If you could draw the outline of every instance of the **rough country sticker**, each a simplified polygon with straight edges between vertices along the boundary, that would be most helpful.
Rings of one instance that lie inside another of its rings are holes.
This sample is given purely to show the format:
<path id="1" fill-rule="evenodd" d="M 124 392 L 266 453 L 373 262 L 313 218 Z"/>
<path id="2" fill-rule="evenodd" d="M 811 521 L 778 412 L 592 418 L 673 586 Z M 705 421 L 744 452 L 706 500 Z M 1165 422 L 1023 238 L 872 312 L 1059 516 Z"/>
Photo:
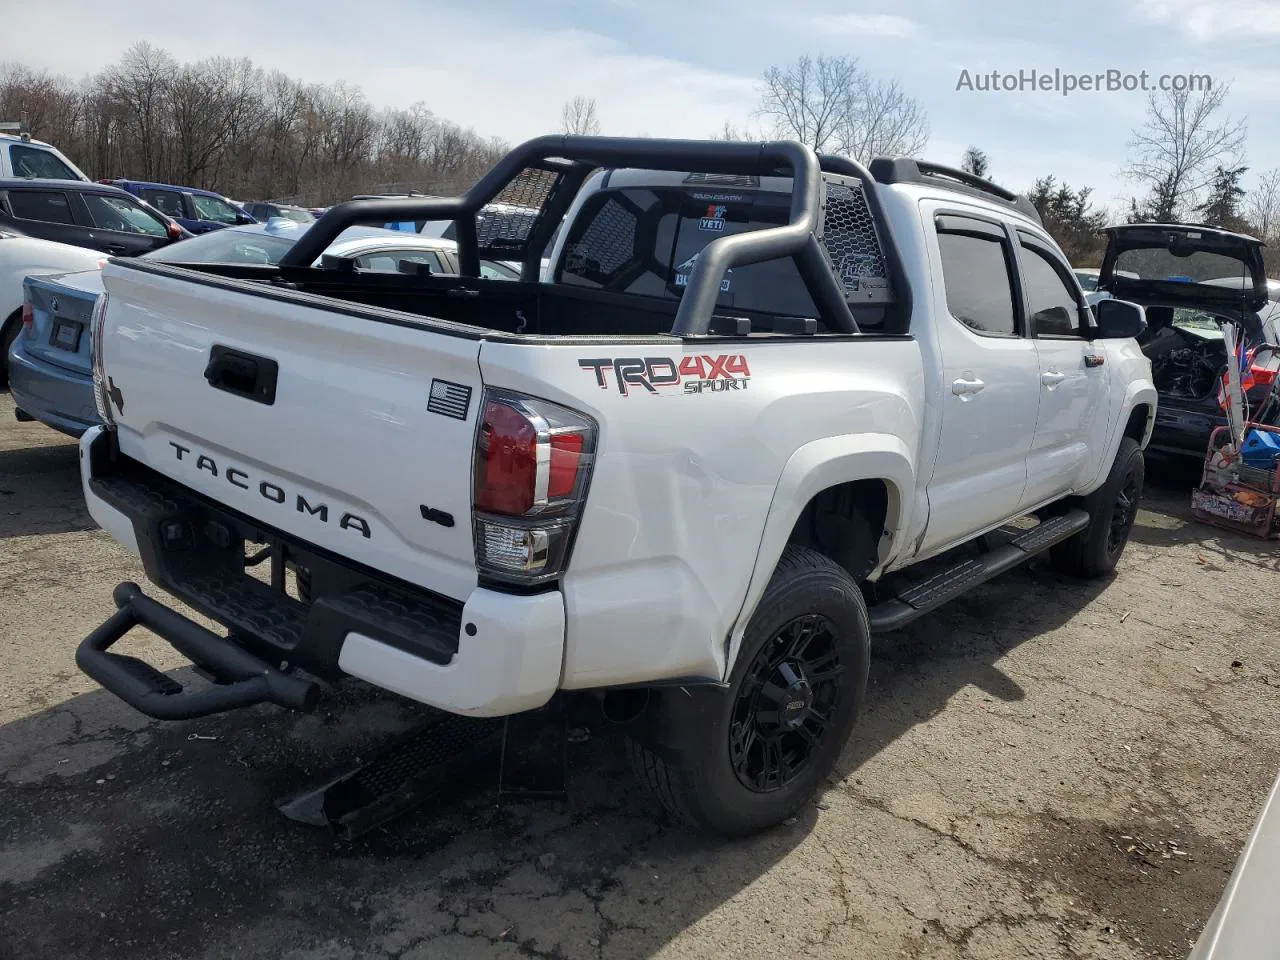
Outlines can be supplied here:
<path id="1" fill-rule="evenodd" d="M 742 355 L 689 355 L 677 362 L 669 358 L 579 358 L 579 367 L 594 372 L 597 386 L 605 391 L 615 387 L 624 397 L 637 388 L 650 394 L 670 393 L 669 388 L 677 388 L 686 395 L 747 389 L 751 377 L 746 357 Z"/>
<path id="2" fill-rule="evenodd" d="M 676 287 L 687 287 L 690 276 L 697 259 L 697 253 L 677 266 L 674 281 Z M 730 268 L 721 282 L 720 287 L 721 293 L 729 292 L 731 285 L 732 268 Z"/>
<path id="3" fill-rule="evenodd" d="M 725 229 L 725 218 L 727 211 L 727 207 L 723 205 L 710 204 L 704 215 L 699 221 L 699 229 L 704 231 L 721 232 Z"/>

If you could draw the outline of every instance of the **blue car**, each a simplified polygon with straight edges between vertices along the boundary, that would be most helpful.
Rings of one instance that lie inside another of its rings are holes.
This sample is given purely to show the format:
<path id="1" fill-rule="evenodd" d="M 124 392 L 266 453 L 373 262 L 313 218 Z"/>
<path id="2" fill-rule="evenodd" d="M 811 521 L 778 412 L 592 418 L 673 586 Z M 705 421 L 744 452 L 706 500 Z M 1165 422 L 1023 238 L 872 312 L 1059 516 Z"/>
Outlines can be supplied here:
<path id="1" fill-rule="evenodd" d="M 175 220 L 192 233 L 202 233 L 229 226 L 251 224 L 258 221 L 245 210 L 215 192 L 196 188 L 122 179 L 99 181 L 125 190 Z"/>

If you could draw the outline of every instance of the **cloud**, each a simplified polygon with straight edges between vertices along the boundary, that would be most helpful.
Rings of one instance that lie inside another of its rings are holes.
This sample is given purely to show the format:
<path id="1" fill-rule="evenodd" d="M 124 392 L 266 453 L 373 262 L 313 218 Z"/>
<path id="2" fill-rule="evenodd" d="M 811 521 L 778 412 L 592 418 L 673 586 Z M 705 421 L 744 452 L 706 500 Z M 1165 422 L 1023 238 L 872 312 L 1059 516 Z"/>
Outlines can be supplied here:
<path id="1" fill-rule="evenodd" d="M 755 106 L 758 79 L 661 54 L 635 51 L 624 35 L 614 38 L 587 30 L 520 23 L 507 16 L 458 5 L 388 0 L 387 16 L 399 25 L 389 32 L 383 17 L 349 19 L 333 0 L 300 3 L 284 0 L 259 7 L 245 0 L 225 0 L 218 19 L 207 21 L 189 9 L 166 16 L 163 0 L 135 0 L 135 17 L 151 25 L 144 38 L 186 61 L 216 55 L 248 57 L 265 69 L 277 68 L 306 81 L 344 80 L 359 85 L 374 106 L 406 107 L 421 100 L 436 114 L 487 135 L 515 141 L 558 130 L 562 104 L 576 95 L 595 96 L 605 134 L 707 137 L 729 120 L 741 123 Z M 57 11 L 31 6 L 6 14 L 6 29 L 0 33 L 0 58 L 79 76 L 113 62 L 139 37 L 136 29 L 108 21 L 86 31 L 65 31 L 69 7 L 81 7 L 86 18 L 100 20 L 87 0 L 70 0 Z M 60 35 L 60 43 L 36 47 L 23 38 Z"/>
<path id="2" fill-rule="evenodd" d="M 895 15 L 883 14 L 847 13 L 815 16 L 808 21 L 809 25 L 821 34 L 855 37 L 906 37 L 915 35 L 919 30 L 919 24 L 911 19 Z"/>
<path id="3" fill-rule="evenodd" d="M 1140 0 L 1136 10 L 1139 16 L 1152 23 L 1173 25 L 1199 42 L 1210 41 L 1226 37 L 1262 37 L 1280 35 L 1280 7 L 1271 0 Z"/>

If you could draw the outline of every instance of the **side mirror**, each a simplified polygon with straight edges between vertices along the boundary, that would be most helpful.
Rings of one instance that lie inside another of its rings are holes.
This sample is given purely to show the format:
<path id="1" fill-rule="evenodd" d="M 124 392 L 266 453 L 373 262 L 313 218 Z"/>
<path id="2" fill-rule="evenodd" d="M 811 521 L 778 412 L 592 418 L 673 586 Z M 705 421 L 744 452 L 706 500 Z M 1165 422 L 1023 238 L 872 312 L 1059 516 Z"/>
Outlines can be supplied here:
<path id="1" fill-rule="evenodd" d="M 1138 304 L 1107 297 L 1096 302 L 1093 307 L 1097 323 L 1097 339 L 1124 339 L 1137 338 L 1147 329 L 1147 325 L 1144 308 Z"/>
<path id="2" fill-rule="evenodd" d="M 252 217 L 246 213 L 238 213 L 236 216 L 236 221 L 237 225 L 246 225 L 258 222 Z"/>

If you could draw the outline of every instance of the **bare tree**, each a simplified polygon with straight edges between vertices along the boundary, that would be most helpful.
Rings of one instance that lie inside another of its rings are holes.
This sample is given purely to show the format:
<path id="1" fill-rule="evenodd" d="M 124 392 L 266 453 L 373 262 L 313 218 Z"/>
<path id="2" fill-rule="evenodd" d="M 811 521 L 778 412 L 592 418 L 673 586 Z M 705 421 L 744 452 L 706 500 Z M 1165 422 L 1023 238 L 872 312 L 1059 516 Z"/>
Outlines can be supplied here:
<path id="1" fill-rule="evenodd" d="M 904 92 L 896 81 L 877 80 L 864 71 L 854 56 L 805 56 L 788 65 L 771 67 L 765 72 L 758 114 L 777 136 L 798 139 L 820 152 L 841 153 L 863 161 L 879 155 L 910 155 L 919 153 L 928 142 L 929 126 L 926 114 L 920 104 Z"/>
<path id="2" fill-rule="evenodd" d="M 725 121 L 723 127 L 718 131 L 712 133 L 709 139 L 721 141 L 755 141 L 763 138 L 753 133 L 746 127 L 739 127 L 729 121 Z"/>
<path id="3" fill-rule="evenodd" d="M 375 110 L 358 88 L 342 84 L 305 84 L 278 71 L 266 73 L 247 59 L 212 58 L 183 64 L 161 49 L 142 43 L 129 48 L 115 64 L 80 82 L 30 69 L 22 64 L 0 64 L 0 119 L 27 119 L 33 135 L 55 143 L 92 177 L 127 177 L 213 188 L 240 199 L 276 199 L 325 205 L 391 182 L 405 184 L 424 192 L 453 193 L 465 190 L 507 150 L 505 145 L 435 116 L 424 103 L 405 110 Z"/>
<path id="4" fill-rule="evenodd" d="M 562 111 L 562 128 L 566 134 L 594 136 L 599 134 L 601 129 L 597 114 L 596 99 L 578 96 L 564 104 Z"/>
<path id="5" fill-rule="evenodd" d="M 1280 233 L 1280 168 L 1273 168 L 1260 175 L 1256 187 L 1250 192 L 1245 211 L 1245 218 L 1261 240 L 1269 242 L 1275 240 Z"/>
<path id="6" fill-rule="evenodd" d="M 961 169 L 976 176 L 986 178 L 989 173 L 990 163 L 988 155 L 983 151 L 975 146 L 969 146 L 964 152 L 961 163 Z"/>
<path id="7" fill-rule="evenodd" d="M 1173 217 L 1195 207 L 1218 166 L 1231 167 L 1242 157 L 1246 136 L 1246 123 L 1224 113 L 1230 84 L 1199 91 L 1162 91 L 1149 94 L 1144 124 L 1134 131 L 1129 143 L 1131 155 L 1124 172 L 1132 180 L 1147 187 L 1151 194 L 1148 207 Z"/>

